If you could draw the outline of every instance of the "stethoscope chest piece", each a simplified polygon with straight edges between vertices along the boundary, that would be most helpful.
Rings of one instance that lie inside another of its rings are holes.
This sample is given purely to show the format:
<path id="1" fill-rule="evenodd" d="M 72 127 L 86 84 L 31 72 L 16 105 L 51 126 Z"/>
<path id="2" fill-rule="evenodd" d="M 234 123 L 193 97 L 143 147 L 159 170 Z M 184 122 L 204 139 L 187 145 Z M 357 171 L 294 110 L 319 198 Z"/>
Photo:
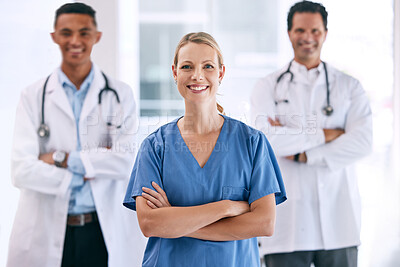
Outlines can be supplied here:
<path id="1" fill-rule="evenodd" d="M 334 110 L 332 106 L 330 105 L 328 105 L 322 109 L 322 113 L 327 116 L 333 115 L 332 114 Z"/>
<path id="2" fill-rule="evenodd" d="M 50 129 L 49 128 L 46 124 L 42 123 L 38 129 L 37 133 L 40 138 L 45 138 L 49 137 L 50 133 Z"/>

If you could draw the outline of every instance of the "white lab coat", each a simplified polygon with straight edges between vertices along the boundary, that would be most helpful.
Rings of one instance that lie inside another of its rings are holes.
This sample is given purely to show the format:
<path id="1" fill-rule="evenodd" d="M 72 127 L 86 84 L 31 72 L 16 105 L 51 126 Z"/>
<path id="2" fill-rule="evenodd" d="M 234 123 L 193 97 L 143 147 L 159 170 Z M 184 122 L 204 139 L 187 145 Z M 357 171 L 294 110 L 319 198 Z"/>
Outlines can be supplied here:
<path id="1" fill-rule="evenodd" d="M 277 215 L 275 233 L 271 238 L 260 238 L 260 254 L 300 251 L 305 250 L 335 249 L 360 245 L 360 231 L 361 209 L 357 181 L 354 171 L 354 163 L 371 151 L 372 141 L 372 122 L 369 101 L 360 83 L 355 79 L 339 71 L 327 64 L 330 87 L 330 100 L 335 112 L 329 117 L 323 115 L 321 109 L 326 106 L 326 89 L 325 74 L 322 64 L 318 67 L 320 72 L 315 82 L 310 84 L 307 78 L 307 69 L 294 61 L 291 69 L 294 75 L 292 86 L 287 90 L 288 81 L 291 75 L 285 75 L 274 91 L 277 78 L 288 66 L 260 80 L 255 86 L 251 100 L 251 113 L 253 125 L 264 132 L 267 136 L 277 156 L 287 192 L 288 200 L 277 207 Z M 326 144 L 322 128 L 332 129 L 339 128 L 344 129 L 345 133 L 335 140 Z M 308 159 L 306 164 L 289 160 L 284 157 L 305 151 Z M 266 117 L 275 118 L 277 114 L 283 126 L 271 127 Z M 279 100 L 288 99 L 290 103 L 280 103 L 276 106 L 273 99 Z"/>
<path id="2" fill-rule="evenodd" d="M 73 174 L 66 169 L 47 164 L 37 159 L 40 154 L 60 150 L 69 152 L 76 150 L 77 136 L 74 116 L 66 95 L 58 80 L 57 71 L 53 71 L 47 84 L 45 104 L 45 121 L 50 129 L 50 138 L 45 142 L 41 141 L 37 133 L 41 120 L 41 102 L 44 79 L 23 90 L 17 110 L 12 155 L 12 183 L 20 189 L 20 197 L 9 245 L 8 267 L 28 266 L 33 267 L 52 267 L 61 265 L 62 256 L 70 192 L 69 185 Z M 79 122 L 80 139 L 82 150 L 80 154 L 86 170 L 86 177 L 94 177 L 90 184 L 99 220 L 108 252 L 109 267 L 132 266 L 141 266 L 146 241 L 138 227 L 136 214 L 123 207 L 122 203 L 137 147 L 134 140 L 136 128 L 135 104 L 132 91 L 127 85 L 109 78 L 110 86 L 118 92 L 124 112 L 124 122 L 121 128 L 113 134 L 113 147 L 111 151 L 99 147 L 99 143 L 104 143 L 106 124 L 99 119 L 98 93 L 105 85 L 105 81 L 98 67 L 94 65 L 94 79 L 85 99 Z M 102 100 L 103 110 L 108 110 L 116 99 L 112 93 L 104 93 Z M 123 113 L 114 111 L 116 115 Z"/>

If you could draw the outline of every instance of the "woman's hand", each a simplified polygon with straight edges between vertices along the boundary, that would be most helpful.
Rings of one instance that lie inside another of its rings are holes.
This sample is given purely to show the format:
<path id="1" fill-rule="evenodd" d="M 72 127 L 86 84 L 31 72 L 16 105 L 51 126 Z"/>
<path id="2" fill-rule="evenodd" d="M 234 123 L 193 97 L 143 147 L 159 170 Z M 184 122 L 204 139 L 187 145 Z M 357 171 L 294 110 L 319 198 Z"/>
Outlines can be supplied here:
<path id="1" fill-rule="evenodd" d="M 161 208 L 166 207 L 172 207 L 168 200 L 167 196 L 164 190 L 156 183 L 152 181 L 152 185 L 155 190 L 145 187 L 142 188 L 143 191 L 142 195 L 146 200 L 147 205 L 153 209 Z M 247 201 L 239 201 L 223 200 L 228 207 L 227 211 L 229 217 L 237 216 L 246 213 L 250 211 L 250 207 Z"/>
<path id="2" fill-rule="evenodd" d="M 145 187 L 142 188 L 143 191 L 142 195 L 146 200 L 147 205 L 153 209 L 165 207 L 169 207 L 171 206 L 168 200 L 167 196 L 165 192 L 157 183 L 153 182 L 152 181 L 152 185 L 155 190 L 156 188 L 156 191 L 153 190 Z"/>

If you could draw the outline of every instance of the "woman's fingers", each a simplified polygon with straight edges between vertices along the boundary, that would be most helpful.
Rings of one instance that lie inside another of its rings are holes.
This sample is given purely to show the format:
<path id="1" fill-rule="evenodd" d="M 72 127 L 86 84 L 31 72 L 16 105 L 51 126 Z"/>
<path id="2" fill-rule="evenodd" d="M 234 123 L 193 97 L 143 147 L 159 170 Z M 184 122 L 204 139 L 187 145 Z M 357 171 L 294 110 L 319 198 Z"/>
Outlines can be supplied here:
<path id="1" fill-rule="evenodd" d="M 156 190 L 159 194 L 161 194 L 165 202 L 165 205 L 166 203 L 169 207 L 170 205 L 170 204 L 168 200 L 167 196 L 165 192 L 157 183 L 153 182 L 152 181 L 152 185 Z"/>
<path id="2" fill-rule="evenodd" d="M 162 198 L 161 194 L 160 194 L 157 192 L 149 188 L 145 187 L 143 187 L 142 190 L 148 194 L 159 200 Z"/>
<path id="3" fill-rule="evenodd" d="M 143 192 L 142 195 L 146 200 L 151 202 L 157 207 L 163 207 L 163 204 L 156 198 L 149 194 L 145 192 Z"/>
<path id="4" fill-rule="evenodd" d="M 167 196 L 165 192 L 157 183 L 153 182 L 152 183 L 153 188 L 157 191 L 155 191 L 149 188 L 145 187 L 142 188 L 143 191 L 142 196 L 147 200 L 151 202 L 154 206 L 155 207 L 148 205 L 153 208 L 169 207 L 171 206 L 168 200 Z"/>
<path id="5" fill-rule="evenodd" d="M 148 206 L 152 208 L 153 209 L 159 208 L 158 207 L 154 205 L 151 201 L 147 200 L 146 202 Z"/>
<path id="6" fill-rule="evenodd" d="M 157 188 L 158 192 L 146 187 L 144 187 L 141 189 L 145 192 L 142 194 L 146 194 L 147 197 L 144 196 L 146 195 L 143 195 L 146 199 L 150 201 L 158 207 L 160 208 L 163 207 L 168 207 L 172 205 L 170 205 L 165 193 L 157 184 L 153 182 L 153 186 L 154 186 Z"/>

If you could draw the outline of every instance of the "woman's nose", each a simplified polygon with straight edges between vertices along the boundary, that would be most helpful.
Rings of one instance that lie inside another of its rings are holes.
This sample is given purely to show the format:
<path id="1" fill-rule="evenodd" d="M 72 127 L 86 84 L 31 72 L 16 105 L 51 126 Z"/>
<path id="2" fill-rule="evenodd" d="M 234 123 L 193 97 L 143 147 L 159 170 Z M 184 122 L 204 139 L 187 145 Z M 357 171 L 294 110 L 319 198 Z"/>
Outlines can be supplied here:
<path id="1" fill-rule="evenodd" d="M 204 74 L 202 69 L 200 68 L 196 68 L 193 73 L 192 78 L 194 80 L 200 80 L 204 79 Z"/>

